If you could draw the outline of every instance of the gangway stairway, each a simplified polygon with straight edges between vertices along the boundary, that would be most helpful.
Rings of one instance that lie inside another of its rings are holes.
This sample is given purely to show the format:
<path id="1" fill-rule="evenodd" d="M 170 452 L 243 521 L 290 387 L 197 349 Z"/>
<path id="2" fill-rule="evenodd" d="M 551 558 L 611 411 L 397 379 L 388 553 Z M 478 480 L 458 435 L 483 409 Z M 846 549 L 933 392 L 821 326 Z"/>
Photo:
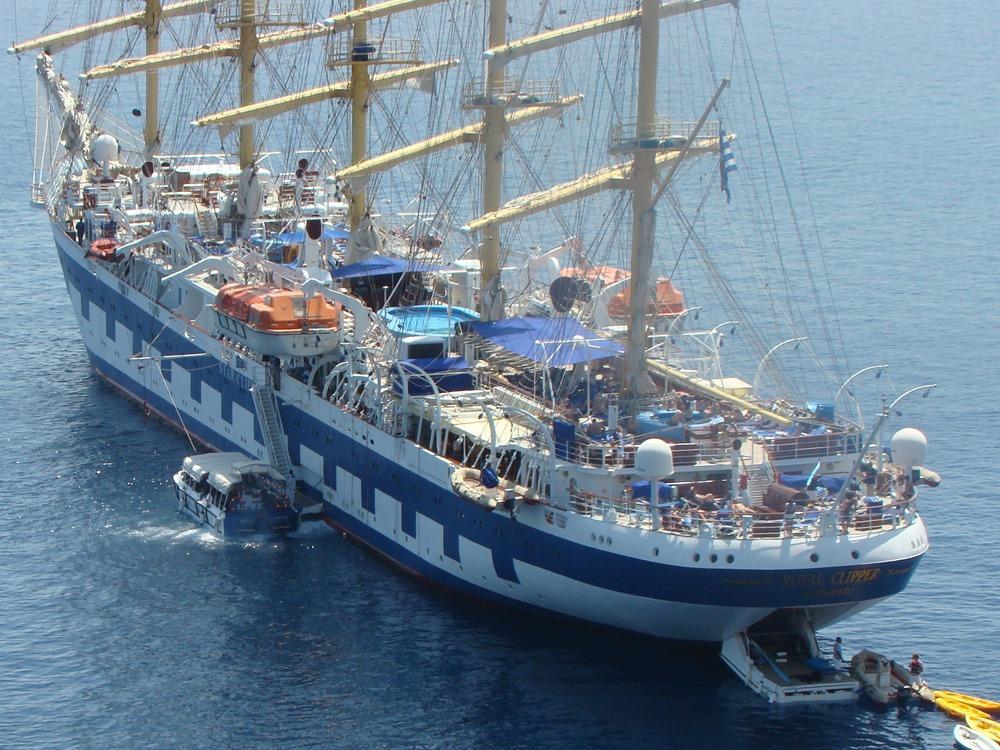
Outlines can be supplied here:
<path id="1" fill-rule="evenodd" d="M 747 475 L 748 482 L 747 493 L 752 504 L 761 503 L 765 492 L 777 479 L 766 445 L 747 438 L 742 442 L 740 459 L 743 472 Z"/>
<path id="2" fill-rule="evenodd" d="M 292 467 L 277 401 L 272 386 L 267 380 L 270 374 L 268 370 L 264 382 L 255 382 L 251 389 L 254 402 L 271 465 L 280 473 L 288 478 L 292 478 Z"/>

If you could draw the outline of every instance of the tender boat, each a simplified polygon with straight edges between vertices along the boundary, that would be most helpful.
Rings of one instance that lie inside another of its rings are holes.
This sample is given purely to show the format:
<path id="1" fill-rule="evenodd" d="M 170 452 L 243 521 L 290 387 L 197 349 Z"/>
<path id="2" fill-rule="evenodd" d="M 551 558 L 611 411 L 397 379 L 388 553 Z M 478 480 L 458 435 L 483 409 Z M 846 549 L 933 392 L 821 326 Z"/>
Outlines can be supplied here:
<path id="1" fill-rule="evenodd" d="M 909 671 L 896 662 L 878 653 L 863 648 L 851 659 L 850 672 L 860 682 L 863 692 L 877 705 L 886 705 L 890 703 L 903 701 L 909 698 L 913 691 L 911 686 L 914 682 Z"/>
<path id="2" fill-rule="evenodd" d="M 248 534 L 292 531 L 298 528 L 300 516 L 290 500 L 286 479 L 269 465 L 237 452 L 196 454 L 185 458 L 181 469 L 173 476 L 179 509 L 221 536 L 232 537 Z"/>

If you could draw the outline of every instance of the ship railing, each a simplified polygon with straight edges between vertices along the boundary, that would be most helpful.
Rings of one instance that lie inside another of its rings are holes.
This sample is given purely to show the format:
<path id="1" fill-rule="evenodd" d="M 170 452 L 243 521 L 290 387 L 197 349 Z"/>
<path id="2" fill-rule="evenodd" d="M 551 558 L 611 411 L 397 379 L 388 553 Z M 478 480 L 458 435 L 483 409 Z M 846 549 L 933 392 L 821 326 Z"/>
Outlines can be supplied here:
<path id="1" fill-rule="evenodd" d="M 463 109 L 480 109 L 486 107 L 521 107 L 540 106 L 557 102 L 560 97 L 560 83 L 557 79 L 539 80 L 523 80 L 515 78 L 507 78 L 495 84 L 489 86 L 482 80 L 474 80 L 464 86 L 461 95 L 461 105 Z"/>
<path id="2" fill-rule="evenodd" d="M 416 39 L 370 39 L 364 42 L 356 43 L 347 36 L 332 36 L 327 55 L 327 65 L 331 67 L 361 63 L 372 65 L 417 65 L 420 61 L 420 42 Z"/>
<path id="3" fill-rule="evenodd" d="M 862 450 L 863 435 L 859 432 L 834 432 L 818 435 L 764 437 L 760 439 L 767 448 L 772 461 L 818 458 L 839 455 L 855 455 Z"/>
<path id="4" fill-rule="evenodd" d="M 681 121 L 668 118 L 656 118 L 654 122 L 638 123 L 634 118 L 623 120 L 612 127 L 609 134 L 609 151 L 613 153 L 622 153 L 640 150 L 679 150 L 685 148 L 697 125 L 696 121 Z M 718 139 L 720 132 L 719 122 L 705 122 L 698 132 L 697 141 L 702 142 Z"/>
<path id="5" fill-rule="evenodd" d="M 606 441 L 588 440 L 577 440 L 567 444 L 557 444 L 557 458 L 588 467 L 616 469 L 630 468 L 634 467 L 635 453 L 639 445 L 626 436 L 626 442 L 612 438 Z M 702 443 L 670 443 L 675 466 L 692 466 L 705 463 L 730 463 L 730 453 L 728 448 Z"/>
<path id="6" fill-rule="evenodd" d="M 254 13 L 248 17 L 243 14 L 243 4 L 238 0 L 217 0 L 214 13 L 216 26 L 220 29 L 229 29 L 238 28 L 244 25 L 253 25 L 259 27 L 267 27 L 300 26 L 305 24 L 306 20 L 304 4 L 303 0 L 256 0 Z"/>
<path id="7" fill-rule="evenodd" d="M 908 526 L 918 519 L 915 498 L 873 506 L 841 507 L 831 504 L 782 512 L 756 509 L 751 513 L 728 510 L 706 511 L 678 502 L 658 502 L 655 509 L 648 498 L 634 498 L 627 490 L 617 497 L 603 496 L 573 489 L 570 493 L 569 508 L 576 513 L 619 525 L 650 530 L 654 525 L 654 511 L 659 520 L 659 532 L 678 536 L 705 537 L 736 540 L 787 539 L 814 539 L 824 536 L 875 535 Z"/>

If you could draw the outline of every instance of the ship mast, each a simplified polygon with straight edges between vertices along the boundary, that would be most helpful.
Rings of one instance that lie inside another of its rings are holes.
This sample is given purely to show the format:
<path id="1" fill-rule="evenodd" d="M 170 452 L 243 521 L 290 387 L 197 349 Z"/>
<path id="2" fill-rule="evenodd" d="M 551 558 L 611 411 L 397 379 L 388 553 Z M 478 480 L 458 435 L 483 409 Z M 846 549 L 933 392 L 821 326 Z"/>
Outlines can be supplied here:
<path id="1" fill-rule="evenodd" d="M 240 0 L 239 41 L 238 51 L 240 63 L 240 103 L 242 108 L 253 104 L 255 95 L 255 62 L 258 46 L 255 18 L 256 12 L 256 0 Z M 254 135 L 254 127 L 252 123 L 243 123 L 239 129 L 239 149 L 240 169 L 244 170 L 253 166 L 255 150 Z"/>
<path id="2" fill-rule="evenodd" d="M 367 21 L 361 20 L 353 24 L 351 55 L 351 164 L 358 164 L 367 158 L 367 125 L 368 99 L 371 80 L 367 58 L 363 51 L 368 49 Z M 366 212 L 367 196 L 363 181 L 358 181 L 356 187 L 349 192 L 349 227 L 352 232 L 358 230 Z M 355 0 L 354 9 L 359 12 L 366 7 L 366 0 Z"/>
<path id="3" fill-rule="evenodd" d="M 503 147 L 506 130 L 506 121 L 503 106 L 492 104 L 492 97 L 496 96 L 503 90 L 506 61 L 502 58 L 487 59 L 486 94 L 487 105 L 484 112 L 484 149 L 483 214 L 490 214 L 501 207 L 503 167 Z M 490 223 L 483 228 L 481 251 L 481 296 L 480 311 L 482 319 L 487 321 L 503 318 L 503 308 L 500 284 L 500 224 Z M 506 43 L 507 0 L 490 0 L 488 38 L 490 48 L 498 47 Z"/>
<path id="4" fill-rule="evenodd" d="M 144 149 L 146 159 L 150 159 L 159 148 L 158 95 L 158 76 L 157 71 L 151 70 L 146 73 L 146 91 L 144 137 Z M 160 23 L 162 16 L 162 7 L 161 0 L 146 0 L 144 23 L 146 42 L 146 54 L 151 55 L 159 52 Z"/>
<path id="5" fill-rule="evenodd" d="M 653 389 L 646 366 L 646 321 L 650 292 L 650 272 L 652 263 L 655 214 L 652 198 L 654 181 L 656 176 L 656 154 L 654 150 L 637 149 L 633 158 L 632 183 L 632 232 L 629 324 L 626 353 L 626 387 L 633 397 L 649 393 Z M 660 20 L 659 16 L 660 0 L 642 0 L 639 33 L 639 69 L 636 110 L 636 133 L 638 137 L 645 130 L 654 131 L 656 118 L 656 94 Z"/>

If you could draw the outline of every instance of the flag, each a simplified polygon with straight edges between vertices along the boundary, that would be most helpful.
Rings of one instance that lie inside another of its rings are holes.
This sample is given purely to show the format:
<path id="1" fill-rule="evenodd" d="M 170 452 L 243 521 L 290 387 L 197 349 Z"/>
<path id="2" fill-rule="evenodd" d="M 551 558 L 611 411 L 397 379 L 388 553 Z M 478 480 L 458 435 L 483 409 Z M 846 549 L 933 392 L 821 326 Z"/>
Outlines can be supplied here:
<path id="1" fill-rule="evenodd" d="M 729 185 L 729 173 L 737 170 L 735 156 L 732 150 L 731 144 L 727 139 L 725 129 L 720 129 L 719 141 L 721 190 L 726 194 L 727 199 L 727 203 L 731 202 L 731 195 Z"/>

